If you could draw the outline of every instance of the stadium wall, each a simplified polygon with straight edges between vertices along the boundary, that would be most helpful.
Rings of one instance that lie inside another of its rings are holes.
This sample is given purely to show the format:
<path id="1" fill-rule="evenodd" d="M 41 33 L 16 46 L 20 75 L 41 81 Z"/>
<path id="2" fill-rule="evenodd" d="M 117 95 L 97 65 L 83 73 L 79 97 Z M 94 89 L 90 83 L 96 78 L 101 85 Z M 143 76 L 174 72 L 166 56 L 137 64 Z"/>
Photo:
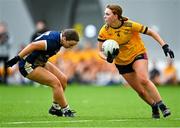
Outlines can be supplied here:
<path id="1" fill-rule="evenodd" d="M 11 56 L 14 56 L 20 50 L 21 46 L 28 43 L 30 38 L 30 36 L 34 30 L 34 26 L 31 18 L 27 9 L 24 4 L 23 0 L 0 0 L 0 21 L 6 22 L 7 23 L 10 36 L 11 48 L 10 52 Z"/>

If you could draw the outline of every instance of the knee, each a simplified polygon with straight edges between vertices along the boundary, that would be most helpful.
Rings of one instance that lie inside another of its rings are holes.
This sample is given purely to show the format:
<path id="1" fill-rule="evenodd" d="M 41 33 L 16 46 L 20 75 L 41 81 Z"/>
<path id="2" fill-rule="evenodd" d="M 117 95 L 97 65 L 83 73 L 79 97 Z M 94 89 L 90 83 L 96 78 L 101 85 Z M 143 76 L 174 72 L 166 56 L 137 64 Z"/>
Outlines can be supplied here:
<path id="1" fill-rule="evenodd" d="M 142 76 L 142 77 L 139 78 L 140 83 L 143 85 L 148 85 L 150 81 L 147 77 Z"/>
<path id="2" fill-rule="evenodd" d="M 66 76 L 64 76 L 61 81 L 61 82 L 63 89 L 64 91 L 67 86 L 67 81 L 68 81 Z"/>
<path id="3" fill-rule="evenodd" d="M 145 97 L 146 94 L 144 93 L 146 93 L 145 90 L 140 90 L 139 92 L 138 90 L 138 95 L 141 97 Z"/>
<path id="4" fill-rule="evenodd" d="M 60 84 L 59 80 L 55 79 L 51 79 L 53 80 L 50 80 L 49 85 L 53 88 L 59 88 L 61 86 L 61 82 Z"/>

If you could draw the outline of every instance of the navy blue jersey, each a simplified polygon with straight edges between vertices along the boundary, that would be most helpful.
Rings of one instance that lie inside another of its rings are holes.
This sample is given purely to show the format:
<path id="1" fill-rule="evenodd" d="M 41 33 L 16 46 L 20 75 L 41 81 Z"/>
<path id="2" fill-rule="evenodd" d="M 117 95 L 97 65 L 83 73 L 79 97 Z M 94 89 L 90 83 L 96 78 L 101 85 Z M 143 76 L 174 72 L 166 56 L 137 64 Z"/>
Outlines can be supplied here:
<path id="1" fill-rule="evenodd" d="M 26 60 L 27 62 L 32 64 L 36 67 L 37 66 L 42 66 L 47 62 L 49 58 L 57 53 L 60 49 L 62 45 L 60 43 L 61 38 L 60 35 L 62 33 L 55 31 L 49 31 L 47 32 L 46 32 L 41 35 L 34 40 L 35 41 L 45 40 L 46 42 L 45 47 L 46 45 L 45 50 L 40 50 L 34 51 L 25 58 L 25 62 Z"/>

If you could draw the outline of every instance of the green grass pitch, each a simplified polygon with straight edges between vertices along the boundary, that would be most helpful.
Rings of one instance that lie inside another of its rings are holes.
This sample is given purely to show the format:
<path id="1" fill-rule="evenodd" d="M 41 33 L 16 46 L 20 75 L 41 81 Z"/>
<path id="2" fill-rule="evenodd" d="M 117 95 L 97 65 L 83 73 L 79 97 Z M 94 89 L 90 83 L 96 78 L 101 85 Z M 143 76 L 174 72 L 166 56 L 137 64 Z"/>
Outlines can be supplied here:
<path id="1" fill-rule="evenodd" d="M 108 128 L 115 127 L 144 127 L 142 128 L 148 127 L 160 128 L 168 127 L 166 128 L 180 127 L 180 86 L 171 86 L 157 87 L 163 97 L 164 101 L 172 111 L 172 115 L 167 118 L 163 118 L 161 114 L 161 119 L 157 120 L 151 118 L 151 108 L 143 102 L 131 88 L 122 86 L 109 86 L 103 87 L 91 86 L 87 85 L 85 86 L 73 84 L 67 88 L 66 93 L 65 93 L 71 107 L 73 109 L 77 112 L 75 118 L 69 118 L 52 116 L 48 114 L 48 110 L 51 105 L 52 98 L 51 93 L 51 88 L 47 87 L 19 86 L 0 86 L 0 127 L 65 127 L 92 127 L 97 128 L 104 127 Z"/>

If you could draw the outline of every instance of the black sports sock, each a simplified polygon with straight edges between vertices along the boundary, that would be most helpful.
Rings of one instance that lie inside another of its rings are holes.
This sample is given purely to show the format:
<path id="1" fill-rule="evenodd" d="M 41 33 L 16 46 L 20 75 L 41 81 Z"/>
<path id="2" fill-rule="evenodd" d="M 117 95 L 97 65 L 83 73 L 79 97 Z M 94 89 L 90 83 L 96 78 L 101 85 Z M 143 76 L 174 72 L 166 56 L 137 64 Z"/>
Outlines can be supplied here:
<path id="1" fill-rule="evenodd" d="M 161 101 L 160 100 L 157 104 L 160 109 L 160 110 L 165 111 L 163 110 L 167 109 L 166 105 Z"/>
<path id="2" fill-rule="evenodd" d="M 158 107 L 157 103 L 154 102 L 151 106 L 152 107 Z"/>
<path id="3" fill-rule="evenodd" d="M 152 109 L 158 109 L 158 105 L 155 103 L 154 103 L 151 105 Z"/>
<path id="4" fill-rule="evenodd" d="M 158 105 L 155 103 L 154 102 L 151 106 L 153 114 L 159 114 Z"/>

